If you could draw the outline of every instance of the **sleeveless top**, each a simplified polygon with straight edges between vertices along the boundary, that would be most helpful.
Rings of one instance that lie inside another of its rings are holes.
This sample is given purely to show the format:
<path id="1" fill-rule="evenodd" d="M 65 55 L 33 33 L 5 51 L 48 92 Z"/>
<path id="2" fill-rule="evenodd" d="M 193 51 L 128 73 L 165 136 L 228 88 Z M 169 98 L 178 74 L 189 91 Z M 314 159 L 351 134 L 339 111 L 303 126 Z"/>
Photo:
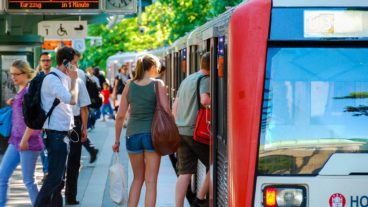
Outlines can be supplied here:
<path id="1" fill-rule="evenodd" d="M 128 102 L 130 105 L 130 116 L 128 122 L 127 130 L 126 135 L 129 136 L 137 134 L 146 133 L 151 133 L 151 127 L 156 105 L 156 96 L 154 88 L 155 84 L 155 81 L 153 81 L 148 84 L 144 86 L 137 85 L 134 81 L 131 81 L 128 92 L 127 96 Z"/>

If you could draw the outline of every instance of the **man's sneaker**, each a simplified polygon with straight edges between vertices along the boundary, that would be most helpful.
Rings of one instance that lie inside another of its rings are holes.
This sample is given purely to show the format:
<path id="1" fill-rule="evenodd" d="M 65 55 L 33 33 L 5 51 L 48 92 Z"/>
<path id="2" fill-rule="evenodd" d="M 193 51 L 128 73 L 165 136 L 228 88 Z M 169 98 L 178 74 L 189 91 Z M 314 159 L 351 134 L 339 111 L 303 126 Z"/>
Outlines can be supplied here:
<path id="1" fill-rule="evenodd" d="M 206 199 L 204 199 L 202 200 L 196 197 L 193 199 L 192 207 L 208 207 L 208 203 Z"/>
<path id="2" fill-rule="evenodd" d="M 97 157 L 97 155 L 99 151 L 100 150 L 96 149 L 95 150 L 91 152 L 90 157 L 90 163 L 92 163 L 96 161 Z"/>

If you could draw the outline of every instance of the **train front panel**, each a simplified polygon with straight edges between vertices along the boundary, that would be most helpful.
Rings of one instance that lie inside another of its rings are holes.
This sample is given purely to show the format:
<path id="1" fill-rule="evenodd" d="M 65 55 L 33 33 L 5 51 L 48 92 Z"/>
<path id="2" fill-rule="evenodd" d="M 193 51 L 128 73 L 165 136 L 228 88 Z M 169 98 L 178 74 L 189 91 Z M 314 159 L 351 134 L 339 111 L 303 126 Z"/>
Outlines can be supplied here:
<path id="1" fill-rule="evenodd" d="M 276 0 L 271 2 L 252 0 L 235 10 L 230 29 L 229 108 L 229 206 L 302 207 L 353 207 L 368 206 L 368 199 L 366 187 L 368 183 L 368 165 L 363 164 L 368 161 L 368 118 L 368 96 L 367 92 L 368 84 L 368 4 L 354 1 L 298 1 Z M 241 30 L 237 22 L 243 22 Z M 259 20 L 250 21 L 251 17 Z M 266 14 L 270 15 L 267 22 Z"/>

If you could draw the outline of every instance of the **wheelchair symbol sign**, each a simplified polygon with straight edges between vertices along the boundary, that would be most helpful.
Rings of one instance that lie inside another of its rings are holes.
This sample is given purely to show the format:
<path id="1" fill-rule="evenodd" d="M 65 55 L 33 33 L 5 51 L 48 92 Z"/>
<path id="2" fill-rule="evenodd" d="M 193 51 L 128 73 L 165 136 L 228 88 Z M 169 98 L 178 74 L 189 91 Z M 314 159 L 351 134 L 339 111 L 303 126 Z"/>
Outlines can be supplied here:
<path id="1" fill-rule="evenodd" d="M 87 37 L 87 29 L 88 31 L 87 21 L 43 21 L 38 23 L 38 33 L 39 35 L 49 39 L 83 39 Z"/>
<path id="2" fill-rule="evenodd" d="M 57 31 L 57 34 L 61 37 L 69 35 L 68 34 L 64 27 L 63 27 L 61 23 Z"/>

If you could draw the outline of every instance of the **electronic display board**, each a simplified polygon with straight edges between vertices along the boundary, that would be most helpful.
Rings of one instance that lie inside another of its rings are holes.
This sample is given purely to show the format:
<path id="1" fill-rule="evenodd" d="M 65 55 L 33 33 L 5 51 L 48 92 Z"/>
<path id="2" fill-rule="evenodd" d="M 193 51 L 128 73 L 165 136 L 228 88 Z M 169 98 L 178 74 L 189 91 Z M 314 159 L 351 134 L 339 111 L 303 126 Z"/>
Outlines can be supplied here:
<path id="1" fill-rule="evenodd" d="M 100 0 L 6 0 L 6 7 L 8 10 L 15 11 L 22 11 L 27 10 L 38 11 L 42 12 L 43 11 L 60 11 L 69 10 L 67 11 L 74 10 L 87 10 L 85 11 L 94 10 L 99 10 L 100 8 Z"/>

